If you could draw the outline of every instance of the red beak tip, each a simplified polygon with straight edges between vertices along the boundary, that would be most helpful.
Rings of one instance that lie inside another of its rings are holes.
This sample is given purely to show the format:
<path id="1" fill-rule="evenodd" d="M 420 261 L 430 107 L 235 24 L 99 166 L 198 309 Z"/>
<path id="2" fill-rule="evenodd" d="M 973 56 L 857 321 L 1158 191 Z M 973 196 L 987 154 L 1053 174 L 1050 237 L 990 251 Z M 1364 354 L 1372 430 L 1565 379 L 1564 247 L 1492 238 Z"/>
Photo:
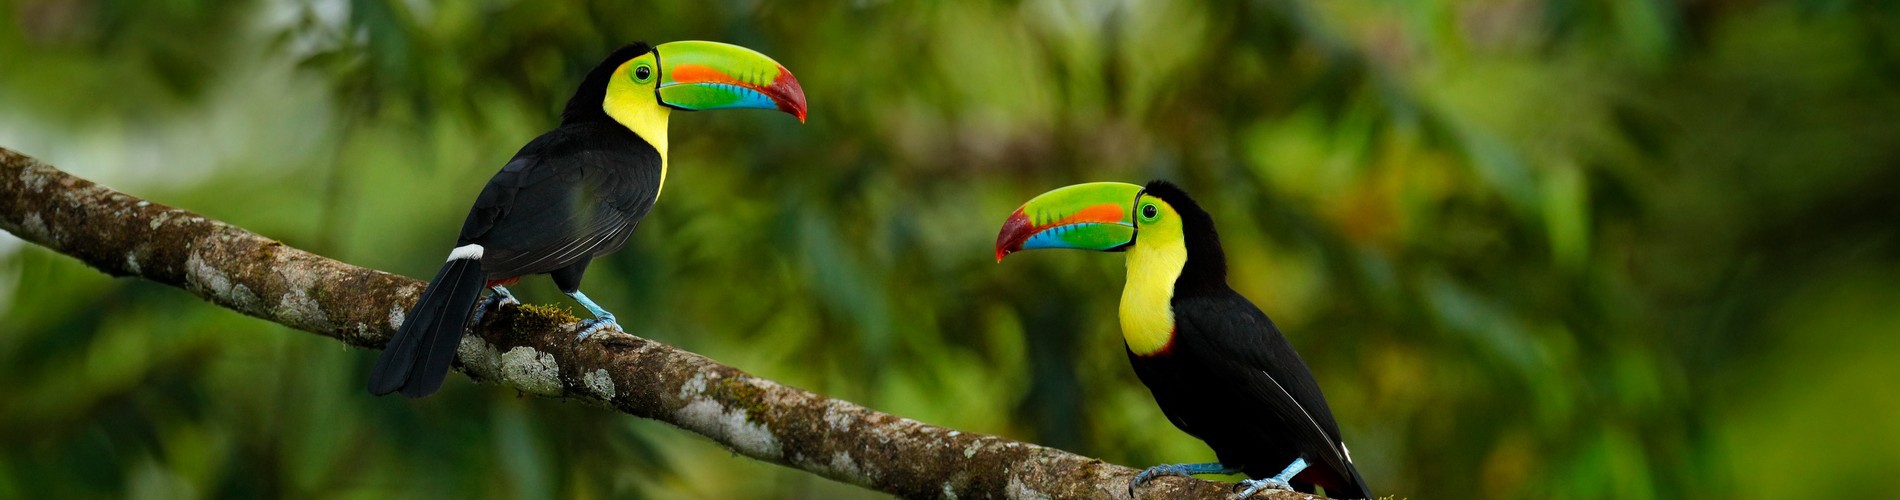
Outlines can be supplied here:
<path id="1" fill-rule="evenodd" d="M 794 115 L 801 123 L 805 123 L 807 118 L 807 108 L 806 99 L 801 85 L 791 71 L 780 64 L 778 74 L 767 87 L 771 89 L 770 94 L 774 94 L 773 98 L 779 102 L 781 110 Z"/>
<path id="2" fill-rule="evenodd" d="M 1022 242 L 1034 232 L 1029 220 L 1020 207 L 1007 218 L 998 235 L 996 246 L 996 256 L 999 263 L 1009 254 L 1021 249 Z"/>

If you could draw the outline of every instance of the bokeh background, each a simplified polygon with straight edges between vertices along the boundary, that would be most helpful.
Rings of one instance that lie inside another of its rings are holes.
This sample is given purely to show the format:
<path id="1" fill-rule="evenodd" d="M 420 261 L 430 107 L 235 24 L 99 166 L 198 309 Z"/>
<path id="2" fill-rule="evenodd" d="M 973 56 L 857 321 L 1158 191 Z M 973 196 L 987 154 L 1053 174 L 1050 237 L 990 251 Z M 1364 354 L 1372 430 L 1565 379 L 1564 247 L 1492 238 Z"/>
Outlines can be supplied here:
<path id="1" fill-rule="evenodd" d="M 550 126 L 581 74 L 616 46 L 634 40 L 718 39 L 762 50 L 795 71 L 810 97 L 810 123 L 767 112 L 675 113 L 670 189 L 626 249 L 592 266 L 585 288 L 635 331 L 771 378 L 937 424 L 1033 441 L 1134 466 L 1212 459 L 1206 447 L 1170 426 L 1127 366 L 1114 314 L 1124 265 L 1119 255 L 1035 252 L 995 264 L 992 239 L 1004 216 L 1035 193 L 1081 181 L 1174 179 L 1216 214 L 1238 288 L 1278 321 L 1315 371 L 1374 490 L 1407 498 L 1892 497 L 1900 480 L 1900 64 L 1900 3 L 1844 0 L 1151 1 L 759 2 L 5 0 L 0 6 L 0 143 L 119 189 L 204 213 L 344 261 L 426 279 L 436 268 L 478 187 L 524 142 Z M 874 497 L 878 494 L 738 457 L 685 431 L 571 403 L 525 398 L 455 376 L 440 395 L 420 401 L 368 397 L 361 388 L 375 354 L 213 307 L 175 289 L 108 276 L 4 234 L 0 238 L 0 497 Z M 525 300 L 573 306 L 544 278 L 516 288 Z"/>

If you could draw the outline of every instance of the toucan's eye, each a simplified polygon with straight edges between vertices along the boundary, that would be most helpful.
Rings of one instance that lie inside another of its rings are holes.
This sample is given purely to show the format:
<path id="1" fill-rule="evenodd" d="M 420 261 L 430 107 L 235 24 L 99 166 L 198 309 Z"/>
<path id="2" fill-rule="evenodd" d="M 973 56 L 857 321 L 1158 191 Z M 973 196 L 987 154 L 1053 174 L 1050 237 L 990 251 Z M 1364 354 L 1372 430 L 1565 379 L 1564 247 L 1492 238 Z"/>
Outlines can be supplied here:
<path id="1" fill-rule="evenodd" d="M 1143 218 L 1151 220 L 1156 218 L 1158 214 L 1158 210 L 1154 204 L 1147 204 L 1142 207 L 1142 212 Z"/>
<path id="2" fill-rule="evenodd" d="M 636 81 L 643 83 L 647 81 L 652 76 L 652 69 L 648 66 L 642 65 L 636 67 L 633 72 Z"/>

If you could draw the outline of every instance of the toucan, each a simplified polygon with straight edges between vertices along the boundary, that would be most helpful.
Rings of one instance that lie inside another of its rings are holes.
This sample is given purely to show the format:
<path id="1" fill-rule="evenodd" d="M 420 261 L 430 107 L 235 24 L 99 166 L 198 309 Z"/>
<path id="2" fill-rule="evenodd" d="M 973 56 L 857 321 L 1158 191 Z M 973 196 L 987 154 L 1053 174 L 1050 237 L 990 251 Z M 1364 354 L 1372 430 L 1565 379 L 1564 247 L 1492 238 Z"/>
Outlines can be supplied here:
<path id="1" fill-rule="evenodd" d="M 581 324 L 581 340 L 608 326 L 619 327 L 615 317 L 579 291 L 580 282 L 591 260 L 620 249 L 661 195 L 667 171 L 668 118 L 671 111 L 747 108 L 775 109 L 806 120 L 806 104 L 802 88 L 791 72 L 769 57 L 741 46 L 705 41 L 678 41 L 654 46 L 637 42 L 618 49 L 592 69 L 566 104 L 558 126 L 527 143 L 490 180 L 476 198 L 444 263 L 381 354 L 370 376 L 367 389 L 376 396 L 398 391 L 409 397 L 429 396 L 441 386 L 469 320 L 503 303 L 518 303 L 506 288 L 526 275 L 549 274 L 556 285 L 595 316 Z M 494 292 L 476 309 L 477 298 L 485 287 Z"/>
<path id="2" fill-rule="evenodd" d="M 1119 317 L 1128 359 L 1167 417 L 1177 427 L 1210 445 L 1219 461 L 1214 463 L 1157 465 L 1131 479 L 1130 492 L 1152 478 L 1167 475 L 1244 473 L 1254 479 L 1242 482 L 1241 499 L 1267 488 L 1290 489 L 1311 493 L 1320 485 L 1329 497 L 1370 498 L 1372 494 L 1358 472 L 1322 393 L 1304 361 L 1261 309 L 1228 286 L 1224 254 L 1211 216 L 1174 184 L 1156 180 L 1144 186 L 1110 181 L 1062 187 L 1031 199 L 1008 217 L 996 240 L 996 260 L 1025 249 L 1064 248 L 1126 253 L 1126 279 L 1120 300 Z"/>

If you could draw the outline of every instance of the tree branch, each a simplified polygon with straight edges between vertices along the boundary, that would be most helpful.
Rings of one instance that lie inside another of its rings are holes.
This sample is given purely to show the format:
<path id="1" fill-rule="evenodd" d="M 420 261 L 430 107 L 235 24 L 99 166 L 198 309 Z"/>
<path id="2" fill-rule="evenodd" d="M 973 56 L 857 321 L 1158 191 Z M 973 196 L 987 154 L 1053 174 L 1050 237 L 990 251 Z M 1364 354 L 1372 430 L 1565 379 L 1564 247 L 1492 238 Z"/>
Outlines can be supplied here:
<path id="1" fill-rule="evenodd" d="M 1136 470 L 1042 446 L 930 425 L 779 384 L 662 343 L 610 331 L 585 342 L 575 341 L 575 318 L 538 307 L 499 310 L 462 341 L 457 367 L 473 379 L 547 397 L 579 399 L 640 417 L 660 420 L 707 437 L 739 454 L 906 497 L 1126 498 L 1126 486 Z M 0 147 L 0 229 L 75 258 L 110 275 L 137 277 L 181 288 L 218 305 L 256 317 L 366 348 L 382 348 L 426 284 L 412 279 L 331 260 L 185 210 L 139 199 L 73 176 L 14 151 Z M 1139 492 L 1149 498 L 1221 497 L 1231 491 L 1227 483 L 1172 477 L 1152 481 Z M 1272 498 L 1318 498 L 1289 492 L 1272 492 Z"/>

